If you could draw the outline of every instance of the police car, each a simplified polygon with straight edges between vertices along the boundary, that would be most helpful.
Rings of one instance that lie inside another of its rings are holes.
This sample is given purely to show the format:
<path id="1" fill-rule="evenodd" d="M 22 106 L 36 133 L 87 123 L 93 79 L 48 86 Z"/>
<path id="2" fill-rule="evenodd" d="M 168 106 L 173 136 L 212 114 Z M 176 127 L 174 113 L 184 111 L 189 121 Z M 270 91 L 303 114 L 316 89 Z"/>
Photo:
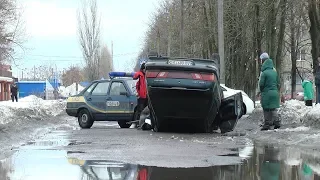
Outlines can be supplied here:
<path id="1" fill-rule="evenodd" d="M 135 110 L 137 105 L 136 80 L 132 80 L 133 73 L 112 72 L 108 74 L 112 77 L 108 80 L 100 80 L 94 81 L 87 87 L 77 95 L 69 97 L 67 101 L 66 113 L 70 116 L 78 117 L 79 126 L 82 128 L 91 128 L 95 120 L 96 121 L 117 121 L 121 128 L 128 128 L 131 126 L 126 122 L 132 121 L 134 116 Z"/>

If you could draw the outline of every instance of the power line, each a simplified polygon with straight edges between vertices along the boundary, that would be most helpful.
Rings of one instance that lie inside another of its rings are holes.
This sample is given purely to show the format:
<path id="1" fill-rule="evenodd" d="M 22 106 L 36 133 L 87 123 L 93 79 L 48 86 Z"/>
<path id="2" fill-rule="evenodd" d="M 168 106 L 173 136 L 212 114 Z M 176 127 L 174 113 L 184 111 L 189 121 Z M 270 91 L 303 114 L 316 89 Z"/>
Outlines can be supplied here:
<path id="1" fill-rule="evenodd" d="M 64 56 L 48 55 L 32 54 L 28 55 L 25 56 L 29 56 L 40 57 L 57 58 L 61 58 L 72 59 L 83 59 L 83 57 L 81 56 Z M 114 54 L 113 57 L 125 56 L 132 55 L 140 53 L 141 52 L 132 52 L 130 53 Z M 101 56 L 104 57 L 110 57 L 108 56 Z"/>

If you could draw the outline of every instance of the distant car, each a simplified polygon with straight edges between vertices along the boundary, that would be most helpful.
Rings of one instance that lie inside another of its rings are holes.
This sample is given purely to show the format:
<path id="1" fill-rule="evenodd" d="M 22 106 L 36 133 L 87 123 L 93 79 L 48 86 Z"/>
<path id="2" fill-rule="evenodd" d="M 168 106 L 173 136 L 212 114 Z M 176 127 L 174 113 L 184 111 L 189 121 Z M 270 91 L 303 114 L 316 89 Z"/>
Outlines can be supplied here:
<path id="1" fill-rule="evenodd" d="M 236 94 L 240 92 L 241 92 L 243 101 L 244 114 L 251 114 L 253 112 L 254 108 L 254 103 L 245 92 L 241 90 L 237 90 L 226 87 L 224 84 L 220 84 L 221 87 L 223 91 L 224 98 L 226 98 Z"/>
<path id="2" fill-rule="evenodd" d="M 69 97 L 67 100 L 67 104 L 66 111 L 69 116 L 73 116 L 78 118 L 78 123 L 81 128 L 91 128 L 95 120 L 96 121 L 117 121 L 121 128 L 128 128 L 131 126 L 126 122 L 132 121 L 134 116 L 135 111 L 137 104 L 137 99 L 135 87 L 136 81 L 131 78 L 115 78 L 108 80 L 100 80 L 92 82 L 92 83 L 77 95 Z"/>

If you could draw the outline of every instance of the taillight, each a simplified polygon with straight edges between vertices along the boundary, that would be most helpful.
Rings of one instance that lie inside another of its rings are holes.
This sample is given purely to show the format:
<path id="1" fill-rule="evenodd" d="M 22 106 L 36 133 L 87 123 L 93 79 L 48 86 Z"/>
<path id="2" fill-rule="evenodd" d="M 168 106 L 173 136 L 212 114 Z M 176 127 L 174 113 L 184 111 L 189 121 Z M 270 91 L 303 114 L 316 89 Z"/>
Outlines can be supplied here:
<path id="1" fill-rule="evenodd" d="M 170 72 L 160 71 L 147 71 L 146 74 L 146 78 L 164 78 L 181 79 L 190 79 L 208 81 L 215 81 L 215 76 L 214 74 L 202 73 L 181 72 L 174 72 L 168 71 Z"/>
<path id="2" fill-rule="evenodd" d="M 201 74 L 202 76 L 202 80 L 207 81 L 215 81 L 215 75 L 213 74 Z"/>
<path id="3" fill-rule="evenodd" d="M 146 74 L 146 78 L 156 78 L 159 72 L 160 71 L 147 71 Z"/>
<path id="4" fill-rule="evenodd" d="M 200 80 L 202 80 L 202 78 L 201 74 L 197 73 L 193 73 L 191 74 L 193 79 Z"/>
<path id="5" fill-rule="evenodd" d="M 193 73 L 191 74 L 193 79 L 198 80 L 210 81 L 214 81 L 215 79 L 215 78 L 214 74 L 210 74 L 198 73 Z"/>
<path id="6" fill-rule="evenodd" d="M 168 72 L 161 72 L 156 76 L 159 78 L 166 78 L 168 74 Z"/>

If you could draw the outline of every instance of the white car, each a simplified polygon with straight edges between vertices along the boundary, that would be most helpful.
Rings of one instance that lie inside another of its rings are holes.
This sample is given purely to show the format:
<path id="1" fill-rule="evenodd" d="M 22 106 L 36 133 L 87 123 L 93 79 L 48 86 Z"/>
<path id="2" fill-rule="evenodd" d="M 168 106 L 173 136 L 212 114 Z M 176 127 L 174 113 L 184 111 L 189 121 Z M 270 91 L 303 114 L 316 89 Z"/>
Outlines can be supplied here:
<path id="1" fill-rule="evenodd" d="M 242 93 L 243 100 L 245 112 L 245 114 L 251 114 L 253 112 L 254 108 L 254 103 L 245 92 L 241 90 L 237 90 L 226 87 L 224 84 L 220 84 L 221 87 L 223 91 L 224 98 L 228 97 L 240 92 Z"/>

